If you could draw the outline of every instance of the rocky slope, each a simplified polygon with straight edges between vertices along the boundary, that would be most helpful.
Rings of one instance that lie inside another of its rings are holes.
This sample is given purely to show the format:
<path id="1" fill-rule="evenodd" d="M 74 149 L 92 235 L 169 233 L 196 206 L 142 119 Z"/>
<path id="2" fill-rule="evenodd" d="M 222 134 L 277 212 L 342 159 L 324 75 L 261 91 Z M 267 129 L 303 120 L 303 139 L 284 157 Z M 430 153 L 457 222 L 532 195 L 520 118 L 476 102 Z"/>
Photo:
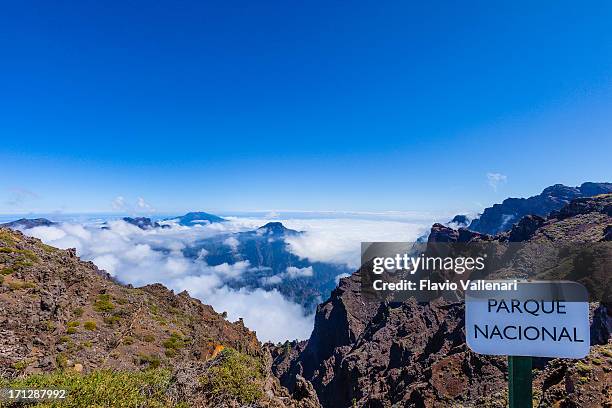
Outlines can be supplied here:
<path id="1" fill-rule="evenodd" d="M 283 384 L 292 389 L 295 376 L 299 374 L 312 382 L 324 407 L 362 406 L 367 407 L 473 407 L 478 406 L 503 407 L 507 405 L 506 362 L 504 358 L 478 355 L 470 351 L 465 344 L 463 304 L 439 301 L 428 303 L 405 302 L 400 304 L 370 303 L 360 295 L 360 277 L 358 272 L 348 278 L 343 279 L 328 301 L 318 307 L 313 334 L 308 341 L 275 349 L 273 369 Z M 612 309 L 609 304 L 592 305 L 592 351 L 584 360 L 536 360 L 535 405 L 542 407 L 593 407 L 612 406 L 612 343 L 609 338 L 612 327 Z M 547 219 L 536 216 L 525 217 L 510 232 L 494 237 L 463 229 L 457 230 L 438 224 L 431 229 L 430 241 L 448 241 L 496 240 L 500 242 L 525 241 L 601 242 L 605 240 L 612 224 L 612 194 L 576 200 Z"/>
<path id="2" fill-rule="evenodd" d="M 1 228 L 0 233 L 0 380 L 26 378 L 34 374 L 59 372 L 88 374 L 102 370 L 121 372 L 136 372 L 165 369 L 171 376 L 165 394 L 172 396 L 170 400 L 188 406 L 237 406 L 244 402 L 239 392 L 246 388 L 252 406 L 297 407 L 317 407 L 318 403 L 309 383 L 302 379 L 296 380 L 296 398 L 292 397 L 270 373 L 271 358 L 258 342 L 255 333 L 245 328 L 242 322 L 231 323 L 210 307 L 190 297 L 186 292 L 175 294 L 159 284 L 138 288 L 120 285 L 90 262 L 80 261 L 73 250 L 59 250 L 18 232 Z M 256 368 L 247 379 L 248 384 L 234 383 L 235 394 L 205 384 L 215 384 L 210 378 L 211 373 L 232 373 L 232 377 L 239 377 L 235 362 L 245 362 Z M 222 367 L 225 371 L 214 371 L 212 367 Z M 234 365 L 224 366 L 228 360 Z"/>
<path id="3" fill-rule="evenodd" d="M 573 199 L 581 197 L 590 197 L 601 194 L 612 193 L 612 183 L 599 183 L 587 182 L 578 187 L 570 187 L 559 184 L 545 188 L 541 194 L 527 198 L 508 198 L 501 203 L 485 209 L 479 218 L 472 220 L 468 228 L 473 231 L 492 235 L 509 230 L 517 222 L 524 216 L 529 215 L 536 215 L 545 217 L 554 210 L 558 210 L 567 204 Z"/>

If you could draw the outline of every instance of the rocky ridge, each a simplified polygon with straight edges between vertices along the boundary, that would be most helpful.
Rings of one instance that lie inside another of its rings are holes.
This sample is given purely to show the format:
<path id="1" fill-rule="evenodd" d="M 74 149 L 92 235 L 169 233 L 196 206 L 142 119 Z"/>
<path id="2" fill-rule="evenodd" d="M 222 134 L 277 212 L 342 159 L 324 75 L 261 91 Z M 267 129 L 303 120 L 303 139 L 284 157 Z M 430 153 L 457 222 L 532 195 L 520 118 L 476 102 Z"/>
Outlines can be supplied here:
<path id="1" fill-rule="evenodd" d="M 479 218 L 472 220 L 468 228 L 473 231 L 492 235 L 507 231 L 524 216 L 531 215 L 546 217 L 553 211 L 558 210 L 577 198 L 586 198 L 602 194 L 612 193 L 612 183 L 600 183 L 586 182 L 577 187 L 569 187 L 561 184 L 557 184 L 546 188 L 540 194 L 527 198 L 507 198 L 501 203 L 485 209 Z"/>
<path id="2" fill-rule="evenodd" d="M 465 344 L 463 304 L 439 300 L 429 303 L 370 303 L 360 295 L 360 277 L 359 272 L 343 279 L 328 301 L 319 306 L 315 319 L 315 328 L 309 340 L 274 350 L 274 371 L 284 385 L 292 389 L 297 374 L 311 381 L 324 407 L 393 407 L 474 407 L 478 406 L 503 407 L 507 406 L 506 359 L 499 357 L 478 355 L 470 351 Z M 612 406 L 612 343 L 609 338 L 612 327 L 612 308 L 610 304 L 592 304 L 591 353 L 583 360 L 537 359 L 534 383 L 536 407 L 593 407 Z M 607 239 L 612 221 L 610 210 L 612 193 L 591 198 L 579 198 L 547 218 L 536 216 L 526 216 L 508 232 L 494 236 L 462 229 L 456 230 L 439 224 L 433 225 L 429 240 L 434 242 L 511 241 L 546 242 L 601 242 Z"/>

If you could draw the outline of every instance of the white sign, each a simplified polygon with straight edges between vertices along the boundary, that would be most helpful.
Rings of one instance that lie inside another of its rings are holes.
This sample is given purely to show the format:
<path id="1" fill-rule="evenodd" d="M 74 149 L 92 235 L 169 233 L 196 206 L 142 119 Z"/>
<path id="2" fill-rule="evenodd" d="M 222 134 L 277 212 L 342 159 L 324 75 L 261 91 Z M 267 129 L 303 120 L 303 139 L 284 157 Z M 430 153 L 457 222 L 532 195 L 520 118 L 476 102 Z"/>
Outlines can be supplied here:
<path id="1" fill-rule="evenodd" d="M 590 342 L 589 317 L 589 307 L 586 289 L 580 284 L 573 282 L 519 282 L 516 291 L 491 291 L 487 292 L 467 291 L 465 301 L 466 340 L 470 349 L 479 354 L 546 357 L 583 358 L 589 353 Z"/>

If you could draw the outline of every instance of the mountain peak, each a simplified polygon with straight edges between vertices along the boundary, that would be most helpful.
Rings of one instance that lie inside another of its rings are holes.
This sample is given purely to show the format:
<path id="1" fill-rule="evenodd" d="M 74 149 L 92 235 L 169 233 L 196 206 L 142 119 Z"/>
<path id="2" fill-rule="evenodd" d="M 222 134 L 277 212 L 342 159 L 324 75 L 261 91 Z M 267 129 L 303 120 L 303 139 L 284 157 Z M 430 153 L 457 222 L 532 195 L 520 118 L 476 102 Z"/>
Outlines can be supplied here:
<path id="1" fill-rule="evenodd" d="M 449 223 L 449 224 L 453 224 L 458 226 L 461 227 L 466 227 L 468 226 L 470 222 L 470 218 L 466 215 L 460 214 L 462 215 L 456 215 Z"/>
<path id="2" fill-rule="evenodd" d="M 268 223 L 258 228 L 257 230 L 262 232 L 266 234 L 279 235 L 285 234 L 286 232 L 291 231 L 293 231 L 288 229 L 280 222 L 268 222 Z"/>

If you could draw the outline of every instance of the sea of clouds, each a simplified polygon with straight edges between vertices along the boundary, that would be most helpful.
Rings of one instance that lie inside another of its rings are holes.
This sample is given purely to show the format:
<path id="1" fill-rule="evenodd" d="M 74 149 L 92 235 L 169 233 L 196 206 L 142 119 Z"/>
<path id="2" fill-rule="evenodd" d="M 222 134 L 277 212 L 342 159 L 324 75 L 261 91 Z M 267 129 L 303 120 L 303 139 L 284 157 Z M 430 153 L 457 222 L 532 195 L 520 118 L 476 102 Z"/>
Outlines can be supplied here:
<path id="1" fill-rule="evenodd" d="M 64 222 L 54 226 L 32 228 L 23 232 L 41 239 L 45 243 L 61 248 L 76 248 L 81 259 L 90 260 L 123 283 L 141 286 L 153 283 L 161 283 L 176 292 L 187 290 L 189 294 L 212 306 L 219 312 L 226 311 L 231 321 L 243 318 L 246 326 L 256 331 L 260 340 L 277 342 L 289 339 L 307 339 L 313 329 L 314 315 L 305 313 L 301 306 L 285 298 L 276 290 L 255 289 L 232 289 L 226 283 L 231 279 L 237 279 L 253 267 L 248 261 L 213 266 L 206 264 L 204 252 L 196 259 L 184 257 L 182 250 L 198 240 L 219 235 L 251 230 L 263 225 L 271 219 L 247 217 L 228 217 L 228 222 L 188 227 L 172 224 L 171 228 L 143 230 L 121 220 L 108 221 L 106 230 L 88 223 Z M 414 222 L 381 219 L 329 218 L 274 219 L 289 228 L 305 232 L 285 239 L 289 250 L 300 257 L 315 261 L 347 264 L 353 268 L 358 268 L 360 253 L 360 241 L 410 241 L 416 239 L 431 225 L 431 221 L 421 220 Z M 293 278 L 297 276 L 312 277 L 312 270 L 294 268 L 271 278 L 276 280 Z M 229 234 L 224 243 L 234 249 L 238 241 Z"/>

